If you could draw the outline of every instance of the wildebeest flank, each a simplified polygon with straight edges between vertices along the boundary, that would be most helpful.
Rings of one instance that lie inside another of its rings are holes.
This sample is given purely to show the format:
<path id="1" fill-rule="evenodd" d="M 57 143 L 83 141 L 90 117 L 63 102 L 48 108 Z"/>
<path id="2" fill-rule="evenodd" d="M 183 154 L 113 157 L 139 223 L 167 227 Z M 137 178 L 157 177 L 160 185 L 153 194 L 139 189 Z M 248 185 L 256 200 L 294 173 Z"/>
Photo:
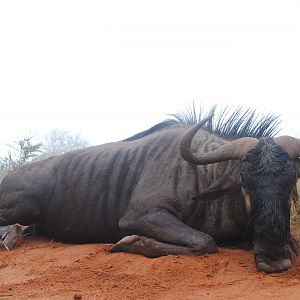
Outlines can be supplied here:
<path id="1" fill-rule="evenodd" d="M 111 248 L 113 252 L 122 251 L 142 254 L 149 257 L 171 254 L 200 254 L 217 252 L 216 242 L 236 241 L 242 239 L 253 241 L 256 266 L 260 270 L 271 273 L 286 270 L 291 266 L 291 256 L 295 255 L 289 229 L 290 197 L 296 183 L 300 149 L 300 140 L 285 136 L 274 138 L 269 137 L 275 128 L 276 118 L 265 116 L 257 123 L 252 123 L 255 117 L 253 113 L 236 110 L 226 123 L 220 118 L 218 125 L 213 129 L 211 116 L 193 126 L 173 121 L 164 122 L 153 127 L 124 141 L 86 148 L 25 165 L 13 171 L 4 178 L 0 187 L 0 223 L 3 234 L 3 244 L 10 249 L 22 238 L 18 230 L 5 226 L 17 223 L 24 225 L 36 224 L 41 231 L 59 241 L 79 243 L 98 242 L 118 242 Z"/>

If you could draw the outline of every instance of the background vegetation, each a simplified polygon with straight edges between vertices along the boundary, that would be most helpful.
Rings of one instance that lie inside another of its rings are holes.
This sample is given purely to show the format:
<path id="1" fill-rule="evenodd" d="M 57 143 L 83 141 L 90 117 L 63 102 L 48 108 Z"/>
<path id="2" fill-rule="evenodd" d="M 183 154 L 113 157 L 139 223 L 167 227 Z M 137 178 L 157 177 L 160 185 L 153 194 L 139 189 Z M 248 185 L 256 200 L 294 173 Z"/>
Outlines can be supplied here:
<path id="1" fill-rule="evenodd" d="M 31 161 L 35 160 L 44 159 L 50 156 L 55 155 L 62 154 L 66 152 L 83 148 L 88 146 L 90 143 L 79 135 L 70 133 L 69 131 L 61 129 L 55 129 L 48 134 L 38 139 L 33 136 L 34 135 L 29 135 L 18 141 L 14 141 L 9 145 L 9 149 L 6 154 L 2 157 L 0 157 L 0 182 L 6 174 L 13 169 Z"/>
<path id="2" fill-rule="evenodd" d="M 293 238 L 300 247 L 300 180 L 298 180 L 297 185 L 297 189 L 296 189 L 292 199 L 291 212 L 291 233 Z"/>

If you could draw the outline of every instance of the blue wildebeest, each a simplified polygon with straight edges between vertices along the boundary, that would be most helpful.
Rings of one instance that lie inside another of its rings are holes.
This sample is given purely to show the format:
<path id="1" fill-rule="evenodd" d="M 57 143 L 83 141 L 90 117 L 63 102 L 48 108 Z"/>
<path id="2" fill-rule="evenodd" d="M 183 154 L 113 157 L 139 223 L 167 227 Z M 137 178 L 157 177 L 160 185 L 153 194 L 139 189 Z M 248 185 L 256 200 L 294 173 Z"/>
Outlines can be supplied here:
<path id="1" fill-rule="evenodd" d="M 269 115 L 256 122 L 254 113 L 247 111 L 242 113 L 238 108 L 225 122 L 221 117 L 214 126 L 211 115 L 194 125 L 183 124 L 181 116 L 177 115 L 177 121 L 166 121 L 123 141 L 83 149 L 27 164 L 13 171 L 4 178 L 0 187 L 0 231 L 3 245 L 9 250 L 19 243 L 22 237 L 22 228 L 16 224 L 29 225 L 36 224 L 43 233 L 59 241 L 78 243 L 101 242 L 114 242 L 110 252 L 124 251 L 154 257 L 171 254 L 200 254 L 217 252 L 216 244 L 228 241 L 247 240 L 253 241 L 255 262 L 258 269 L 269 273 L 285 271 L 292 266 L 291 258 L 297 252 L 290 238 L 290 198 L 296 183 L 299 167 L 300 140 L 286 136 L 271 138 L 277 125 L 277 118 Z"/>

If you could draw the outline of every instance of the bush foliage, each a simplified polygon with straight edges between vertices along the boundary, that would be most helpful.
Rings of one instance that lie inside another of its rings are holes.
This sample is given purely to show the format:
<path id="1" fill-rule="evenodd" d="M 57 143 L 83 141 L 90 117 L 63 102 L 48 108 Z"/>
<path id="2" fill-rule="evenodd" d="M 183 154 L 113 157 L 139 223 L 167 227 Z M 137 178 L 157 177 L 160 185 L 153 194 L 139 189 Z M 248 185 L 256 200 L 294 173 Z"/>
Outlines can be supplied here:
<path id="1" fill-rule="evenodd" d="M 59 130 L 57 129 L 52 131 L 47 135 L 40 139 L 41 140 L 37 143 L 34 142 L 34 136 L 30 135 L 18 141 L 13 142 L 12 144 L 8 145 L 9 149 L 4 157 L 0 157 L 0 181 L 9 172 L 18 167 L 33 160 L 43 159 L 52 155 L 62 154 L 66 152 L 86 147 L 89 143 L 79 135 L 75 135 L 65 130 Z"/>

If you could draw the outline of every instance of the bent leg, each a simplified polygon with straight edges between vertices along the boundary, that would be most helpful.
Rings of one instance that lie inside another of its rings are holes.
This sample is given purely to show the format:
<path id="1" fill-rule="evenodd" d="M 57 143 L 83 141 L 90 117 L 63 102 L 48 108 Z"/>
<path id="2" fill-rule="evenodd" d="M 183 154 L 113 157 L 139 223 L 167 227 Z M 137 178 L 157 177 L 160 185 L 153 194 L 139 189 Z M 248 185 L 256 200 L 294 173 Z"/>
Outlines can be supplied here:
<path id="1" fill-rule="evenodd" d="M 202 232 L 195 230 L 183 223 L 183 222 L 167 211 L 157 211 L 146 214 L 141 217 L 134 215 L 127 214 L 120 220 L 119 225 L 121 230 L 133 232 L 143 236 L 141 237 L 134 236 L 126 240 L 122 240 L 112 247 L 112 251 L 121 251 L 139 253 L 147 256 L 148 252 L 152 255 L 158 256 L 170 254 L 179 254 L 194 253 L 200 255 L 206 253 L 213 253 L 217 252 L 217 248 L 215 242 L 211 236 Z"/>
<path id="2" fill-rule="evenodd" d="M 7 250 L 11 250 L 22 242 L 24 235 L 23 231 L 28 227 L 20 225 L 30 225 L 34 223 L 40 215 L 40 210 L 35 203 L 36 202 L 30 200 L 30 198 L 26 197 L 26 193 L 22 192 L 14 192 L 10 193 L 3 193 L 2 198 L 0 204 L 0 245 L 4 246 Z"/>
<path id="3" fill-rule="evenodd" d="M 23 227 L 17 224 L 13 224 L 15 225 L 1 226 L 0 227 L 0 245 L 4 246 L 7 250 L 11 250 L 21 243 L 23 239 L 24 235 L 23 234 Z"/>
<path id="4" fill-rule="evenodd" d="M 110 250 L 111 253 L 120 252 L 125 252 L 144 255 L 144 256 L 152 258 L 168 255 L 174 255 L 189 254 L 193 253 L 191 248 L 185 246 L 181 246 L 164 243 L 153 239 L 150 239 L 144 236 L 134 235 L 125 237 L 115 244 L 114 244 Z"/>

